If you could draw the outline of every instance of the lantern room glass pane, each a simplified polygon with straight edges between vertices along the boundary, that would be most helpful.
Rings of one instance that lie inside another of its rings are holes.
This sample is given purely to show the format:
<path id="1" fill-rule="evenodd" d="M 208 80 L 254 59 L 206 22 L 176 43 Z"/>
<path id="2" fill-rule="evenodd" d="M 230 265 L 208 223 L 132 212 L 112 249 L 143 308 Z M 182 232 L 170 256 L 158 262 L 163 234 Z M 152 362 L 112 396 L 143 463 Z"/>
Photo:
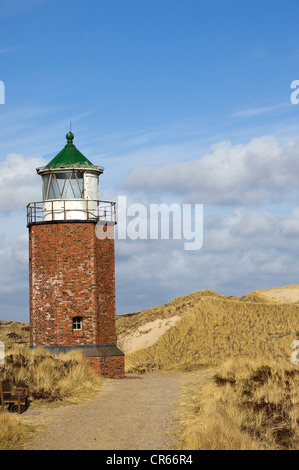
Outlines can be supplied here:
<path id="1" fill-rule="evenodd" d="M 70 174 L 64 173 L 60 173 L 55 175 L 57 183 L 55 184 L 58 186 L 59 190 L 60 197 L 63 197 L 64 192 L 67 184 L 70 177 Z"/>
<path id="2" fill-rule="evenodd" d="M 64 173 L 53 173 L 48 181 L 48 195 L 47 199 L 70 199 L 77 198 L 75 199 L 83 198 L 83 172 L 66 172 Z M 47 192 L 45 190 L 44 195 L 46 196 Z M 44 184 L 47 184 L 46 179 Z"/>
<path id="3" fill-rule="evenodd" d="M 47 199 L 48 188 L 49 184 L 50 175 L 46 175 L 42 177 L 43 189 L 43 200 Z"/>
<path id="4" fill-rule="evenodd" d="M 82 198 L 83 196 L 83 173 L 82 176 L 81 178 L 79 178 L 80 174 L 79 174 L 71 173 L 70 177 L 64 187 L 62 195 L 63 198 Z M 80 182 L 81 180 L 81 184 L 80 186 Z"/>
<path id="5" fill-rule="evenodd" d="M 51 175 L 50 181 L 49 182 L 48 199 L 60 199 L 60 196 L 58 187 L 56 181 L 55 175 Z"/>

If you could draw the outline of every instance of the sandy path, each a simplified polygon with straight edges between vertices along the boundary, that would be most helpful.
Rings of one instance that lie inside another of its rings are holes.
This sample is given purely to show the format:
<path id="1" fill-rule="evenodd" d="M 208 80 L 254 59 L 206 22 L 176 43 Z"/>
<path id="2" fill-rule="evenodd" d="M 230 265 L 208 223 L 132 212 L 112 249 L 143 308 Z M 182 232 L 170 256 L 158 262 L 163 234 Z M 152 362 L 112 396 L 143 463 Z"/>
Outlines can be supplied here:
<path id="1" fill-rule="evenodd" d="M 181 381 L 180 376 L 175 374 L 160 374 L 152 373 L 141 377 L 123 380 L 110 380 L 106 382 L 102 391 L 96 399 L 90 400 L 79 405 L 73 405 L 52 409 L 42 410 L 40 413 L 30 409 L 23 415 L 39 423 L 46 419 L 45 424 L 42 429 L 23 449 L 30 450 L 170 450 L 175 442 L 167 433 L 175 428 L 175 423 L 172 412 L 178 401 Z"/>

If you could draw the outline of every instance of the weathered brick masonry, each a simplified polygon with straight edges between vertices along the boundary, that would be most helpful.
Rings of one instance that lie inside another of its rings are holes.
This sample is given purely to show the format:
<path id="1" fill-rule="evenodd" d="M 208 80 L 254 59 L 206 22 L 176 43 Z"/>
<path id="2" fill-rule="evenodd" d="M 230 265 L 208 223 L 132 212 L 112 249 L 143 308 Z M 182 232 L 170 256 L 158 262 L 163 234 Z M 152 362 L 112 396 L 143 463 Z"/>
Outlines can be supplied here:
<path id="1" fill-rule="evenodd" d="M 115 286 L 114 241 L 113 237 L 102 239 L 96 238 L 95 223 L 90 221 L 54 221 L 29 225 L 30 287 L 30 306 L 31 346 L 43 346 L 55 350 L 56 346 L 68 348 L 76 346 L 84 350 L 88 349 L 87 358 L 97 373 L 111 377 L 124 377 L 124 356 L 116 346 L 115 301 Z M 73 329 L 73 317 L 82 317 L 82 330 Z M 100 355 L 93 346 L 113 346 L 104 350 L 104 354 Z M 108 225 L 107 230 L 112 231 L 114 227 Z"/>
<path id="2" fill-rule="evenodd" d="M 104 357 L 106 356 L 90 357 L 88 358 L 89 362 L 92 366 L 95 371 L 100 375 L 106 376 L 110 378 L 124 378 L 124 355 L 120 356 L 112 356 Z"/>

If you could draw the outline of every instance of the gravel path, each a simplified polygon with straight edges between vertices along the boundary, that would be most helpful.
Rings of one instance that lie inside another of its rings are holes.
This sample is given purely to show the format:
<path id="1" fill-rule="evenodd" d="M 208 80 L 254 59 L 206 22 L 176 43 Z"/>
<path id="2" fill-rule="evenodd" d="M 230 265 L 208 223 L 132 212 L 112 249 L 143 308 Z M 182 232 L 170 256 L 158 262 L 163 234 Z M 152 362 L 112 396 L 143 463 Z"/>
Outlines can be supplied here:
<path id="1" fill-rule="evenodd" d="M 123 380 L 110 380 L 105 383 L 103 389 L 97 398 L 85 402 L 79 405 L 72 405 L 38 411 L 29 409 L 25 414 L 29 419 L 39 423 L 45 422 L 41 430 L 23 449 L 30 450 L 170 450 L 175 442 L 168 432 L 174 429 L 176 425 L 172 414 L 179 398 L 181 380 L 180 375 L 151 373 L 141 377 L 133 377 Z"/>

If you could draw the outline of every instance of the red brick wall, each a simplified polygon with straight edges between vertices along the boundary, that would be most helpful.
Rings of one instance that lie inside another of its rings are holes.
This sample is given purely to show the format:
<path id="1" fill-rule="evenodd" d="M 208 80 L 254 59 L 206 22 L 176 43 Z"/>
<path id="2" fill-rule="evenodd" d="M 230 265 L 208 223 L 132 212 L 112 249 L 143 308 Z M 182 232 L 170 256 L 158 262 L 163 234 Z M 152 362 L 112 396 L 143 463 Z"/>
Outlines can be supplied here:
<path id="1" fill-rule="evenodd" d="M 114 238 L 98 239 L 95 232 L 95 224 L 91 222 L 61 223 L 48 223 L 34 224 L 29 227 L 30 279 L 30 307 L 31 345 L 98 344 L 116 344 L 115 307 L 115 277 L 114 254 Z M 71 319 L 76 316 L 81 316 L 83 320 L 83 331 L 73 331 Z M 109 232 L 115 227 L 108 227 Z"/>
<path id="2" fill-rule="evenodd" d="M 109 378 L 117 378 L 121 379 L 125 378 L 124 367 L 124 356 L 111 356 L 109 357 L 88 357 L 87 359 L 89 363 L 96 373 L 99 375 L 105 376 Z"/>
<path id="3" fill-rule="evenodd" d="M 115 267 L 114 236 L 114 225 L 106 226 L 105 239 L 98 238 L 99 230 L 95 230 L 95 268 L 97 275 L 97 285 L 99 286 L 97 294 L 97 308 L 101 315 L 101 319 L 97 323 L 97 340 L 98 344 L 115 344 L 116 342 L 115 304 Z M 99 223 L 97 227 L 99 229 Z"/>

